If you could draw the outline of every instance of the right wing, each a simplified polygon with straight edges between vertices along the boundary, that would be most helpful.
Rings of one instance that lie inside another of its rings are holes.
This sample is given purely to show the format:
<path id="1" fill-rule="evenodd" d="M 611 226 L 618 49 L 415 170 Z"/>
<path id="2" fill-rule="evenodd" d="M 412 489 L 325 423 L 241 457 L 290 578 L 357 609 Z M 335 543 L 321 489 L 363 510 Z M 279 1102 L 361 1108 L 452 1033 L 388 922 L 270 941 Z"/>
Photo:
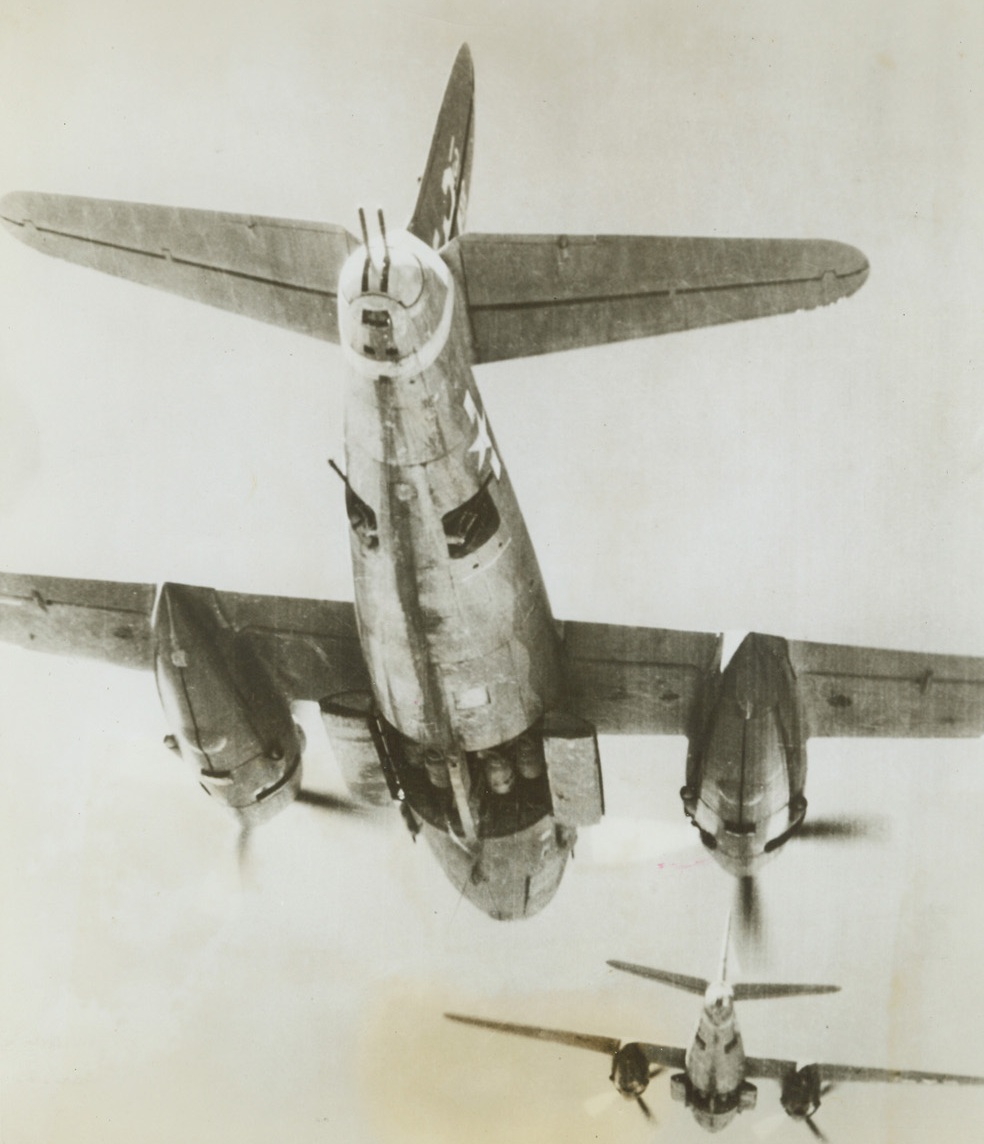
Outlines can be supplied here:
<path id="1" fill-rule="evenodd" d="M 337 342 L 337 286 L 342 265 L 358 242 L 344 228 L 326 224 L 32 192 L 14 192 L 0 200 L 0 219 L 17 239 L 47 254 L 327 341 Z"/>
<path id="2" fill-rule="evenodd" d="M 599 734 L 688 734 L 707 673 L 718 671 L 721 637 L 714 634 L 579 622 L 559 623 L 572 710 L 593 724 Z"/>
<path id="3" fill-rule="evenodd" d="M 810 736 L 926 737 L 976 737 L 984 735 L 984 658 L 897 651 L 789 640 L 786 647 L 806 712 Z"/>
<path id="4" fill-rule="evenodd" d="M 850 1082 L 883 1083 L 915 1083 L 973 1085 L 984 1085 L 984 1077 L 913 1070 L 879 1069 L 846 1065 L 820 1064 L 817 1067 L 822 1081 L 831 1083 Z"/>
<path id="5" fill-rule="evenodd" d="M 832 1084 L 846 1082 L 879 1083 L 912 1083 L 974 1085 L 984 1085 L 984 1077 L 914 1070 L 884 1069 L 823 1063 L 809 1066 L 816 1071 L 820 1082 Z M 752 1079 L 770 1079 L 781 1081 L 787 1076 L 797 1071 L 797 1063 L 790 1060 L 747 1057 L 746 1062 L 746 1076 Z"/>
<path id="6" fill-rule="evenodd" d="M 97 659 L 127 667 L 151 670 L 154 657 L 152 615 L 158 589 L 153 585 L 70 579 L 0 573 L 0 640 L 38 651 Z M 192 592 L 214 595 L 224 621 L 253 646 L 285 696 L 292 700 L 318 700 L 329 695 L 369 689 L 369 680 L 361 650 L 352 603 L 214 591 L 195 587 Z"/>
<path id="7" fill-rule="evenodd" d="M 817 307 L 854 293 L 868 277 L 868 264 L 863 254 L 851 246 L 831 241 L 665 237 L 464 234 L 441 252 L 465 290 L 478 362 L 488 362 L 637 338 Z"/>

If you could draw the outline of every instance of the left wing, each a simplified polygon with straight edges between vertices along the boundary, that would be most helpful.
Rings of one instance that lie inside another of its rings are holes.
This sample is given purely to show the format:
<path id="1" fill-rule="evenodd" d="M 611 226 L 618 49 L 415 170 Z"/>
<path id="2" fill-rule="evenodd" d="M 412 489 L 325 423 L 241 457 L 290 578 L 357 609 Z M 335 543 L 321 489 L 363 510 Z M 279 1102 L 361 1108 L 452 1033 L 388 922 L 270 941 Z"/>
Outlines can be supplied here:
<path id="1" fill-rule="evenodd" d="M 492 1030 L 573 1047 L 582 1048 L 612 1056 L 617 1052 L 623 1043 L 618 1039 L 599 1035 L 585 1034 L 490 1020 L 445 1012 L 445 1017 L 454 1021 Z M 685 1068 L 686 1050 L 681 1048 L 644 1043 L 637 1043 L 649 1064 L 670 1068 Z"/>
<path id="2" fill-rule="evenodd" d="M 97 659 L 131 668 L 151 670 L 154 657 L 153 611 L 158 589 L 155 585 L 44 577 L 0 572 L 0 640 L 38 651 Z M 369 683 L 352 603 L 214 591 L 208 588 L 192 588 L 190 592 L 212 595 L 225 622 L 254 647 L 287 698 L 314 700 L 342 692 L 368 689 Z"/>
<path id="3" fill-rule="evenodd" d="M 806 711 L 809 734 L 816 736 L 917 737 L 974 737 L 984 735 L 984 658 L 954 656 L 824 644 L 802 641 L 787 641 L 789 657 Z"/>
<path id="4" fill-rule="evenodd" d="M 0 573 L 0 640 L 33 650 L 57 654 L 78 655 L 132 668 L 149 670 L 153 664 L 153 640 L 150 620 L 156 593 L 155 585 L 71 579 Z"/>
<path id="5" fill-rule="evenodd" d="M 868 264 L 862 252 L 842 243 L 819 240 L 744 239 L 669 237 L 463 234 L 441 252 L 464 288 L 478 362 L 503 360 L 654 335 L 811 308 L 831 303 L 856 291 L 868 277 Z"/>
<path id="6" fill-rule="evenodd" d="M 617 1039 L 600 1035 L 584 1034 L 484 1019 L 452 1013 L 444 1013 L 445 1017 L 455 1022 L 526 1037 L 613 1055 L 619 1049 L 621 1042 Z"/>
<path id="7" fill-rule="evenodd" d="M 41 252 L 246 316 L 337 343 L 337 285 L 344 261 L 358 243 L 345 228 L 329 224 L 33 192 L 14 192 L 0 201 L 0 219 L 14 236 Z"/>

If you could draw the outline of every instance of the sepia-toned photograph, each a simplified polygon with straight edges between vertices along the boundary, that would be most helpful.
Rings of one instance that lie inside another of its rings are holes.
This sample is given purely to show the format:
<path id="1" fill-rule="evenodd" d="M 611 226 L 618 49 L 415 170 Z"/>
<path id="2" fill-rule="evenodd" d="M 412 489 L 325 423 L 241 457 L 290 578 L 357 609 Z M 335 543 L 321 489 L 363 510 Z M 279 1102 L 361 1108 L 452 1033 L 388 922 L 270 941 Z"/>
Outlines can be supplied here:
<path id="1" fill-rule="evenodd" d="M 143 8 L 117 0 L 9 0 L 0 13 L 0 911 L 0 1143 L 485 1144 L 696 1142 L 974 1143 L 984 1122 L 984 603 L 984 107 L 984 12 L 967 0 L 709 5 L 690 0 L 590 2 L 219 0 Z"/>

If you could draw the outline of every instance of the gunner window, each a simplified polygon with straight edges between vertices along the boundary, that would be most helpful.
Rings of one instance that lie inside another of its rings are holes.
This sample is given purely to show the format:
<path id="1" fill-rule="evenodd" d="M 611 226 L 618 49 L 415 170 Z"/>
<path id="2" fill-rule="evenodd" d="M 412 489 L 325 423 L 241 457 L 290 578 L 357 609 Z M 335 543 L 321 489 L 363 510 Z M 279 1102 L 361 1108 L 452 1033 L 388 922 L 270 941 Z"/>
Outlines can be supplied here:
<path id="1" fill-rule="evenodd" d="M 457 508 L 444 515 L 442 521 L 447 541 L 449 556 L 453 559 L 460 559 L 471 554 L 488 541 L 500 527 L 500 517 L 486 482 L 480 490 L 472 497 Z"/>
<path id="2" fill-rule="evenodd" d="M 388 310 L 368 309 L 362 309 L 362 324 L 381 329 L 388 329 L 391 325 L 391 316 Z"/>
<path id="3" fill-rule="evenodd" d="M 346 509 L 350 524 L 353 530 L 368 549 L 375 549 L 378 545 L 378 530 L 376 514 L 352 489 L 346 482 Z"/>

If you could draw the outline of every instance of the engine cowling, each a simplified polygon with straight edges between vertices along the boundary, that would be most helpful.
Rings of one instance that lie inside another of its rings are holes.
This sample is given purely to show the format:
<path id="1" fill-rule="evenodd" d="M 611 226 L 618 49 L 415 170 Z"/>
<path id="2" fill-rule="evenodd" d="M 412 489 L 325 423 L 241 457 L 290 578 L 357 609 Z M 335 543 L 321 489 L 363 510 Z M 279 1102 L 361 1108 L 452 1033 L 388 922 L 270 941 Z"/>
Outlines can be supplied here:
<path id="1" fill-rule="evenodd" d="M 780 1099 L 782 1106 L 788 1115 L 796 1119 L 804 1120 L 813 1116 L 821 1105 L 821 1079 L 819 1067 L 815 1065 L 807 1065 L 794 1072 L 788 1074 L 783 1081 Z"/>
<path id="2" fill-rule="evenodd" d="M 611 1079 L 619 1093 L 627 1099 L 637 1099 L 645 1092 L 650 1080 L 650 1064 L 639 1043 L 632 1042 L 621 1046 L 613 1057 Z"/>
<path id="3" fill-rule="evenodd" d="M 245 826 L 261 823 L 294 800 L 300 788 L 303 736 L 291 717 L 289 705 L 250 644 L 226 623 L 213 592 L 167 583 L 162 587 L 154 617 L 155 675 L 161 700 L 182 756 L 194 763 L 204 790 L 234 810 Z"/>

